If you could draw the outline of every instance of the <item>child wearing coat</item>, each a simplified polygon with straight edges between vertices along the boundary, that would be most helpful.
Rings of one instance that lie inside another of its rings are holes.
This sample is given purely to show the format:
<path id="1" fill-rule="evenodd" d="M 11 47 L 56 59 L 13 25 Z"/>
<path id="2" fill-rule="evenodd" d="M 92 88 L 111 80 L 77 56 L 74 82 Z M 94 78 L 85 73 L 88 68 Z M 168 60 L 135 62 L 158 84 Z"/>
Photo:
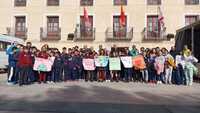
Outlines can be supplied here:
<path id="1" fill-rule="evenodd" d="M 12 51 L 9 53 L 8 60 L 9 65 L 8 80 L 8 84 L 14 84 L 18 81 L 16 81 L 16 77 L 14 76 L 15 74 L 16 65 L 17 61 L 16 57 L 15 57 L 17 53 L 17 47 L 12 47 Z"/>
<path id="2" fill-rule="evenodd" d="M 184 70 L 186 81 L 186 85 L 187 85 L 191 86 L 193 83 L 193 75 L 197 73 L 198 69 L 194 66 L 194 63 L 197 63 L 198 61 L 195 57 L 191 55 L 191 52 L 189 52 L 188 55 L 189 56 L 185 58 L 186 63 L 185 66 Z"/>
<path id="3" fill-rule="evenodd" d="M 30 74 L 30 69 L 33 65 L 32 66 L 32 61 L 31 54 L 27 51 L 29 51 L 27 47 L 24 47 L 23 51 L 21 53 L 20 51 L 19 58 L 19 64 L 21 71 L 20 69 L 19 80 L 19 84 L 20 86 L 25 85 L 29 84 L 28 83 L 28 77 Z"/>
<path id="4" fill-rule="evenodd" d="M 54 83 L 59 82 L 62 80 L 62 61 L 61 57 L 60 52 L 56 52 L 55 54 L 55 58 L 52 68 L 51 75 L 51 79 Z"/>

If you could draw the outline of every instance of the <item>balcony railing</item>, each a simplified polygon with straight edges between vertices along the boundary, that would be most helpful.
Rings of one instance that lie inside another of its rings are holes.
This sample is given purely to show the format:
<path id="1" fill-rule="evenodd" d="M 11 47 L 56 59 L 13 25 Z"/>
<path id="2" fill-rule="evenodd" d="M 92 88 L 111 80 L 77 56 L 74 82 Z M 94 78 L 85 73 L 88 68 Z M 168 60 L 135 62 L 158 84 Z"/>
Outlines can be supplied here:
<path id="1" fill-rule="evenodd" d="M 41 41 L 56 41 L 61 39 L 61 28 L 58 28 L 58 31 L 48 31 L 47 28 L 42 28 L 41 26 L 40 31 L 40 37 Z"/>
<path id="2" fill-rule="evenodd" d="M 27 38 L 27 33 L 28 29 L 26 28 L 23 30 L 19 31 L 14 28 L 8 27 L 7 27 L 6 31 L 7 29 L 7 35 L 16 37 L 26 40 Z"/>
<path id="3" fill-rule="evenodd" d="M 114 31 L 113 28 L 109 27 L 106 29 L 105 36 L 106 34 L 106 40 L 109 41 L 129 41 L 133 39 L 133 27 L 128 27 L 130 28 L 123 29 L 120 31 Z"/>
<path id="4" fill-rule="evenodd" d="M 81 28 L 76 28 L 74 34 L 74 41 L 85 41 L 83 40 L 87 41 L 91 41 L 95 40 L 95 28 L 90 29 L 92 30 L 87 31 L 83 30 L 82 32 L 80 29 Z"/>
<path id="5" fill-rule="evenodd" d="M 166 28 L 162 31 L 159 32 L 147 31 L 146 27 L 145 27 L 142 32 L 143 41 L 157 41 L 168 40 L 167 36 L 166 35 L 166 29 L 165 31 Z"/>

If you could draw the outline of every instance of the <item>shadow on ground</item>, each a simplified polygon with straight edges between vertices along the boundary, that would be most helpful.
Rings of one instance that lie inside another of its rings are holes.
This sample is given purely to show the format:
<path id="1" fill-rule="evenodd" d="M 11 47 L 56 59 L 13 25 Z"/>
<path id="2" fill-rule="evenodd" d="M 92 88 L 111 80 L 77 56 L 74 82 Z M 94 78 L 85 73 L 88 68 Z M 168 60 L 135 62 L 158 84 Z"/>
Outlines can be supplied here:
<path id="1" fill-rule="evenodd" d="M 162 95 L 156 95 L 152 93 L 142 92 L 137 92 L 134 94 L 128 94 L 122 91 L 113 89 L 112 88 L 96 86 L 92 86 L 92 88 L 84 88 L 76 85 L 74 86 L 67 86 L 61 89 L 50 89 L 44 94 L 38 95 L 33 97 L 16 99 L 10 99 L 5 95 L 0 97 L 0 113 L 200 113 L 200 102 L 197 104 L 184 104 L 179 102 L 191 102 L 188 100 L 184 96 L 170 97 Z M 44 95 L 45 99 L 38 100 L 38 98 L 43 98 Z M 195 100 L 200 98 L 194 97 Z M 191 95 L 190 98 L 194 98 Z"/>

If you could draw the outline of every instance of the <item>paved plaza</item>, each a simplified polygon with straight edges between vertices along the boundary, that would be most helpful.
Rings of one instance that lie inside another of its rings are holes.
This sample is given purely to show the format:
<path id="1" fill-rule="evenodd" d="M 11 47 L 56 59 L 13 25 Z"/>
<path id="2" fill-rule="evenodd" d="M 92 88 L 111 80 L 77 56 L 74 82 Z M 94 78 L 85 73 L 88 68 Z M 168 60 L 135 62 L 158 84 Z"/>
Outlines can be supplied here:
<path id="1" fill-rule="evenodd" d="M 192 87 L 169 85 L 157 85 L 153 84 L 133 83 L 125 83 L 121 82 L 117 83 L 113 83 L 105 82 L 106 83 L 89 82 L 87 83 L 82 81 L 76 82 L 69 82 L 53 84 L 35 84 L 27 86 L 19 87 L 18 85 L 12 86 L 6 84 L 6 74 L 0 74 L 0 113 L 200 113 L 200 84 L 195 83 Z"/>

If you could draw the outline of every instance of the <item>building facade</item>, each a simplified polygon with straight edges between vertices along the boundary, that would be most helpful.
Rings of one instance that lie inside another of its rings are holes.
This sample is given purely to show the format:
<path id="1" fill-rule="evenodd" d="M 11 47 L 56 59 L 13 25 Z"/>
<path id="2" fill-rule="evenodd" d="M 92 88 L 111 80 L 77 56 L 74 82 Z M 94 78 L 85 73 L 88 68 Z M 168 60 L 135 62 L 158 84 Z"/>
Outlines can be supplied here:
<path id="1" fill-rule="evenodd" d="M 46 43 L 53 47 L 63 48 L 63 46 L 68 47 L 76 45 L 82 46 L 85 45 L 97 47 L 100 43 L 106 47 L 111 47 L 114 43 L 121 47 L 129 47 L 134 44 L 138 46 L 153 47 L 157 46 L 164 47 L 168 47 L 168 48 L 174 44 L 173 34 L 174 36 L 177 29 L 194 22 L 198 20 L 200 16 L 200 5 L 199 0 L 0 0 L 0 33 L 22 38 L 26 41 L 31 41 L 35 45 L 39 47 Z M 120 16 L 121 6 L 122 4 L 125 14 L 125 26 L 120 26 Z M 87 10 L 90 23 L 87 27 L 84 23 L 84 8 Z M 159 18 L 162 14 L 163 17 L 164 27 L 160 25 Z"/>

